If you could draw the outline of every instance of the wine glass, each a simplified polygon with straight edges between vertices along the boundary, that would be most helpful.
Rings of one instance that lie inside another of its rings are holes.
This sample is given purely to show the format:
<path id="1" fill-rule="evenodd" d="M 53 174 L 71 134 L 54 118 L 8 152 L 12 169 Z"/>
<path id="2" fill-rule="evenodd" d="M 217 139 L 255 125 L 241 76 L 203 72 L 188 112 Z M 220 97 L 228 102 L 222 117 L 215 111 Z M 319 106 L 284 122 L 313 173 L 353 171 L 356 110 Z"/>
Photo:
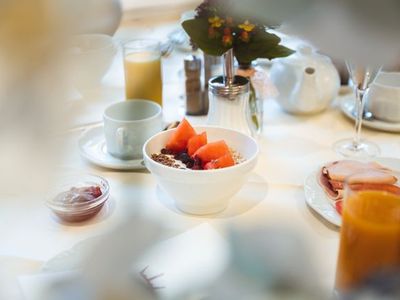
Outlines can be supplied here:
<path id="1" fill-rule="evenodd" d="M 364 112 L 364 95 L 368 90 L 370 85 L 374 80 L 381 68 L 380 66 L 366 66 L 347 61 L 346 63 L 353 86 L 356 99 L 355 100 L 355 120 L 356 118 L 355 127 L 355 134 L 353 139 L 345 139 L 337 141 L 334 145 L 335 151 L 346 157 L 356 157 L 363 158 L 376 156 L 380 153 L 380 149 L 375 143 L 361 139 L 361 131 Z"/>

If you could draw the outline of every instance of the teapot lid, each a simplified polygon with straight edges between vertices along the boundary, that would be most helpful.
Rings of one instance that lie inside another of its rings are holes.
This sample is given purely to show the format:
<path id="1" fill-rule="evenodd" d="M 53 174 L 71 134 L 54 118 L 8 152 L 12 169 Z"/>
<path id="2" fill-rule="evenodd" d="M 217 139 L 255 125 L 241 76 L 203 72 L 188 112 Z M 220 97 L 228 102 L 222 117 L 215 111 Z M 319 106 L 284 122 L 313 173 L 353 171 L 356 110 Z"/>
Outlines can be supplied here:
<path id="1" fill-rule="evenodd" d="M 291 64 L 301 65 L 305 67 L 308 66 L 316 66 L 319 64 L 324 64 L 324 65 L 332 63 L 329 57 L 326 56 L 318 53 L 314 51 L 312 47 L 308 45 L 302 45 L 297 48 L 297 52 L 296 52 L 290 56 L 285 59 L 285 62 Z"/>
<path id="2" fill-rule="evenodd" d="M 301 45 L 303 46 L 299 46 L 297 50 L 301 55 L 311 55 L 313 54 L 313 50 L 311 46 L 307 45 Z"/>

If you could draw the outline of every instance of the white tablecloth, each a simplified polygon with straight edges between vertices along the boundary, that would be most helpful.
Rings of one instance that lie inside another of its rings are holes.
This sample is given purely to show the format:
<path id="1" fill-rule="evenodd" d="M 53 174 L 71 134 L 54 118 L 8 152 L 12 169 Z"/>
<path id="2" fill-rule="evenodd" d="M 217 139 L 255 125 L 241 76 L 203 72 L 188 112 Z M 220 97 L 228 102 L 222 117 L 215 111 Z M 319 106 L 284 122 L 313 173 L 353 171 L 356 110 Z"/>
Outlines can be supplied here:
<path id="1" fill-rule="evenodd" d="M 337 157 L 332 149 L 332 144 L 339 139 L 349 137 L 353 134 L 353 123 L 346 119 L 335 105 L 324 113 L 308 117 L 296 117 L 284 113 L 274 101 L 269 100 L 265 102 L 265 121 L 264 132 L 259 141 L 261 150 L 259 161 L 249 181 L 238 195 L 234 197 L 228 210 L 215 217 L 203 218 L 191 217 L 178 212 L 173 206 L 170 199 L 159 190 L 153 177 L 147 172 L 122 172 L 112 171 L 91 165 L 82 159 L 79 154 L 77 144 L 81 130 L 75 130 L 59 138 L 68 140 L 68 154 L 61 166 L 68 171 L 79 171 L 97 174 L 106 177 L 111 185 L 111 204 L 93 220 L 78 226 L 60 224 L 43 204 L 42 199 L 24 199 L 3 201 L 0 211 L 0 256 L 25 258 L 31 261 L 45 261 L 57 254 L 70 248 L 78 242 L 98 234 L 120 220 L 127 212 L 136 211 L 156 220 L 161 220 L 173 240 L 191 232 L 190 239 L 202 239 L 212 249 L 215 235 L 224 239 L 225 226 L 230 222 L 245 225 L 280 224 L 294 227 L 311 244 L 310 253 L 315 259 L 322 284 L 328 289 L 333 285 L 338 244 L 338 230 L 324 222 L 309 209 L 305 203 L 302 184 L 305 177 L 321 164 Z M 82 97 L 73 104 L 77 114 L 75 126 L 80 126 L 101 121 L 102 111 L 109 103 L 124 99 L 122 64 L 120 59 L 117 59 L 105 78 L 102 86 L 96 90 L 83 92 Z M 177 51 L 164 60 L 164 114 L 166 121 L 179 120 L 182 115 L 182 97 L 183 92 L 182 61 L 183 53 Z M 363 129 L 363 136 L 374 141 L 380 145 L 383 156 L 400 158 L 400 140 L 398 135 Z M 120 39 L 136 35 L 135 30 L 123 28 L 117 35 Z M 192 123 L 203 123 L 205 118 L 190 117 Z M 204 245 L 197 250 L 192 247 L 190 251 L 198 251 L 197 257 L 201 257 Z M 172 28 L 167 26 L 158 34 L 163 34 Z M 22 267 L 17 274 L 24 275 Z M 27 268 L 26 274 L 31 272 L 33 268 Z M 203 236 L 212 236 L 209 240 Z M 168 270 L 161 270 L 168 274 Z"/>

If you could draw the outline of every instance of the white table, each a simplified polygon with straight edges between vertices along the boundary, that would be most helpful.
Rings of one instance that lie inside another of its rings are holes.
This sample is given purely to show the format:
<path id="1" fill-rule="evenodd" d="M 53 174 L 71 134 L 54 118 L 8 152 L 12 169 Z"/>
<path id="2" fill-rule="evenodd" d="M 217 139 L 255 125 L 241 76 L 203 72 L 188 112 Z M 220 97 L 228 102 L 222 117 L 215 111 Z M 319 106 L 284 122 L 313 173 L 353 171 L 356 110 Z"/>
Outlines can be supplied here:
<path id="1" fill-rule="evenodd" d="M 191 230 L 206 225 L 208 232 L 212 232 L 224 239 L 226 225 L 232 222 L 243 226 L 277 224 L 294 227 L 310 244 L 310 250 L 317 266 L 321 283 L 329 290 L 333 284 L 338 244 L 338 230 L 324 222 L 305 205 L 302 185 L 304 178 L 320 164 L 337 157 L 332 149 L 333 142 L 353 135 L 353 124 L 344 117 L 336 106 L 319 115 L 307 117 L 296 117 L 284 114 L 274 101 L 268 99 L 265 103 L 265 123 L 264 132 L 259 142 L 261 148 L 260 159 L 248 184 L 233 200 L 231 207 L 219 216 L 207 218 L 198 218 L 184 215 L 175 210 L 167 198 L 157 188 L 155 181 L 148 172 L 117 172 L 93 166 L 80 158 L 77 145 L 80 130 L 72 131 L 59 138 L 67 140 L 69 145 L 68 154 L 61 166 L 68 171 L 79 171 L 97 174 L 106 177 L 111 185 L 111 205 L 93 220 L 78 226 L 63 225 L 56 221 L 43 204 L 42 199 L 24 199 L 3 201 L 0 210 L 0 255 L 3 261 L 11 262 L 17 275 L 35 272 L 42 261 L 46 261 L 55 255 L 70 248 L 78 242 L 97 235 L 117 222 L 128 212 L 136 211 L 156 220 L 161 220 L 171 238 L 177 237 Z M 122 100 L 124 96 L 121 61 L 116 61 L 99 90 L 86 92 L 75 108 L 79 116 L 76 121 L 76 126 L 101 121 L 101 113 L 105 106 L 112 102 Z M 167 121 L 178 120 L 182 112 L 179 95 L 183 93 L 183 79 L 179 74 L 184 53 L 177 51 L 164 61 L 164 114 Z M 379 132 L 363 129 L 363 135 L 380 144 L 383 156 L 400 158 L 400 142 L 399 135 Z M 118 32 L 117 37 L 122 38 L 137 36 L 135 29 L 123 28 Z M 154 35 L 163 35 L 177 25 L 173 24 L 157 29 L 148 29 Z M 9 257 L 29 259 L 28 263 L 15 267 Z M 206 118 L 189 118 L 193 123 L 203 123 Z M 201 248 L 197 256 L 202 256 Z"/>

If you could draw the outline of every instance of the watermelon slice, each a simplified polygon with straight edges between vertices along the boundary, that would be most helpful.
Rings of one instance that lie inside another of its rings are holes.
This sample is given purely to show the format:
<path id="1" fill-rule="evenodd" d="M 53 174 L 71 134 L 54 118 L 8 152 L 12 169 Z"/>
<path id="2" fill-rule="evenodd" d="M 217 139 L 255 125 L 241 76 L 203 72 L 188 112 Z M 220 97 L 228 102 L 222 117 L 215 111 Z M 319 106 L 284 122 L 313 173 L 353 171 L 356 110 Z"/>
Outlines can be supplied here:
<path id="1" fill-rule="evenodd" d="M 215 142 L 209 143 L 201 147 L 195 152 L 194 157 L 196 157 L 200 158 L 203 163 L 206 163 L 219 158 L 229 153 L 230 153 L 229 149 L 225 141 L 221 140 Z"/>
<path id="2" fill-rule="evenodd" d="M 198 149 L 203 146 L 207 144 L 207 136 L 206 132 L 201 132 L 203 133 L 194 136 L 190 138 L 187 145 L 188 153 L 191 156 L 193 156 Z"/>
<path id="3" fill-rule="evenodd" d="M 166 149 L 167 149 L 176 153 L 181 152 L 187 149 L 187 146 L 189 139 L 196 135 L 196 133 L 192 126 L 190 124 L 186 119 L 183 119 L 175 130 L 171 135 L 166 145 Z"/>
<path id="4" fill-rule="evenodd" d="M 235 165 L 235 163 L 232 157 L 231 153 L 228 153 L 223 156 L 215 160 L 213 160 L 205 164 L 204 169 L 208 170 L 212 169 L 216 169 L 229 167 Z"/>

